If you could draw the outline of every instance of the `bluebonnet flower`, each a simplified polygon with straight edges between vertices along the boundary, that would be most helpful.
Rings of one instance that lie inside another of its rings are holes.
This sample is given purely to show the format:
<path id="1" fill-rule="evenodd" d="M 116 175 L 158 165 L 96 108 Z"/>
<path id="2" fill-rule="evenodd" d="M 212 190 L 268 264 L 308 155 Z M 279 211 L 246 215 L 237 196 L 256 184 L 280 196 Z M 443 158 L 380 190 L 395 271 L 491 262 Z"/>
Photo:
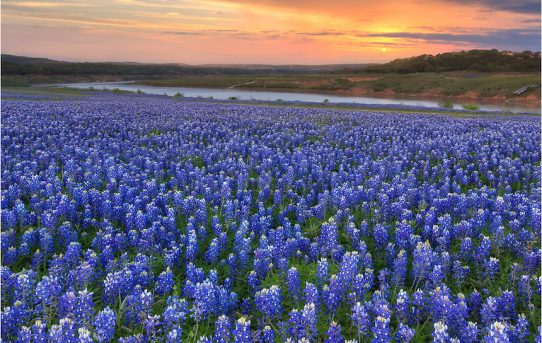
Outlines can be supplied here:
<path id="1" fill-rule="evenodd" d="M 91 333 L 89 330 L 83 327 L 82 327 L 78 329 L 78 337 L 77 342 L 80 343 L 93 343 L 94 341 L 92 338 Z"/>
<path id="2" fill-rule="evenodd" d="M 460 255 L 462 259 L 462 260 L 467 262 L 471 260 L 472 256 L 473 245 L 472 241 L 470 237 L 464 237 L 462 241 L 460 247 Z"/>
<path id="3" fill-rule="evenodd" d="M 175 327 L 173 328 L 167 332 L 166 337 L 166 343 L 181 343 L 182 341 L 182 329 L 179 327 Z"/>
<path id="4" fill-rule="evenodd" d="M 319 303 L 319 293 L 317 287 L 311 283 L 307 282 L 304 290 L 305 296 L 305 302 L 308 303 L 314 303 L 316 307 Z"/>
<path id="5" fill-rule="evenodd" d="M 518 281 L 518 291 L 519 297 L 524 306 L 530 303 L 532 298 L 533 293 L 531 285 L 531 281 L 528 275 L 522 275 Z"/>
<path id="6" fill-rule="evenodd" d="M 114 311 L 110 308 L 106 307 L 95 316 L 94 321 L 94 330 L 96 334 L 97 341 L 100 343 L 107 343 L 112 341 L 114 336 L 115 331 L 116 319 L 116 315 Z"/>
<path id="7" fill-rule="evenodd" d="M 44 304 L 48 305 L 52 305 L 54 300 L 58 298 L 62 290 L 62 286 L 60 281 L 57 276 L 44 276 L 40 282 L 36 285 L 35 292 L 36 298 L 43 302 Z"/>
<path id="8" fill-rule="evenodd" d="M 318 284 L 320 287 L 325 283 L 328 281 L 329 265 L 329 264 L 326 258 L 323 258 L 317 262 L 317 274 Z"/>
<path id="9" fill-rule="evenodd" d="M 404 285 L 406 279 L 407 273 L 407 268 L 408 258 L 405 250 L 400 250 L 393 264 L 393 272 L 392 276 L 391 283 L 394 287 L 400 287 Z"/>
<path id="10" fill-rule="evenodd" d="M 488 260 L 484 261 L 484 277 L 488 280 L 492 280 L 499 271 L 499 260 L 491 256 Z"/>
<path id="11" fill-rule="evenodd" d="M 172 292 L 174 284 L 175 284 L 174 280 L 174 276 L 173 273 L 169 267 L 168 267 L 165 272 L 164 270 L 158 277 L 155 288 L 156 288 L 156 292 L 160 295 L 165 295 L 171 292 Z"/>
<path id="12" fill-rule="evenodd" d="M 144 336 L 143 338 L 141 334 L 134 334 L 136 335 L 132 335 L 124 337 L 120 337 L 119 340 L 120 343 L 143 343 L 144 341 Z"/>
<path id="13" fill-rule="evenodd" d="M 223 315 L 219 317 L 218 318 L 215 325 L 216 327 L 213 338 L 213 341 L 219 343 L 225 343 L 230 342 L 231 329 L 231 325 L 230 321 L 228 317 L 224 315 Z"/>
<path id="14" fill-rule="evenodd" d="M 91 322 L 91 319 L 94 315 L 94 304 L 92 298 L 94 293 L 88 292 L 86 289 L 78 292 L 77 300 L 75 306 L 74 313 L 76 321 L 79 325 L 84 325 Z"/>
<path id="15" fill-rule="evenodd" d="M 17 334 L 17 342 L 32 342 L 32 338 L 33 339 L 31 330 L 28 327 L 24 326 L 23 325 Z"/>
<path id="16" fill-rule="evenodd" d="M 330 279 L 329 285 L 324 285 L 322 292 L 322 297 L 328 313 L 334 313 L 340 304 L 342 300 L 343 291 L 340 281 L 336 275 L 332 275 Z"/>
<path id="17" fill-rule="evenodd" d="M 386 227 L 383 226 L 379 224 L 377 224 L 373 229 L 373 233 L 374 239 L 379 249 L 380 249 L 384 250 L 386 247 L 388 243 L 389 235 Z"/>
<path id="18" fill-rule="evenodd" d="M 516 317 L 516 313 L 515 308 L 516 307 L 514 294 L 511 291 L 505 290 L 502 294 L 497 300 L 497 306 L 500 319 L 505 319 L 508 321 Z"/>
<path id="19" fill-rule="evenodd" d="M 33 325 L 31 329 L 34 340 L 34 342 L 38 343 L 43 343 L 47 342 L 46 324 L 44 323 L 40 320 L 36 320 Z"/>
<path id="20" fill-rule="evenodd" d="M 510 341 L 515 342 L 523 342 L 528 340 L 529 332 L 529 324 L 526 318 L 525 314 L 519 314 L 516 323 L 509 331 L 509 335 Z"/>
<path id="21" fill-rule="evenodd" d="M 347 289 L 357 273 L 360 262 L 360 257 L 357 251 L 352 252 L 348 252 L 344 254 L 340 266 L 340 270 L 338 276 L 345 289 Z"/>
<path id="22" fill-rule="evenodd" d="M 252 293 L 256 293 L 258 291 L 260 284 L 260 279 L 259 279 L 257 274 L 253 271 L 250 271 L 250 272 L 247 277 L 247 283 L 250 288 Z"/>
<path id="23" fill-rule="evenodd" d="M 466 278 L 470 271 L 470 267 L 468 266 L 462 266 L 460 261 L 459 260 L 455 260 L 452 268 L 453 280 L 455 284 L 458 288 L 461 288 Z"/>
<path id="24" fill-rule="evenodd" d="M 302 317 L 306 333 L 308 337 L 315 337 L 317 334 L 317 326 L 318 316 L 316 307 L 314 303 L 306 303 L 302 311 Z"/>
<path id="25" fill-rule="evenodd" d="M 286 280 L 289 292 L 291 295 L 295 300 L 299 300 L 301 295 L 301 288 L 300 284 L 299 273 L 295 267 L 293 267 L 287 271 Z"/>
<path id="26" fill-rule="evenodd" d="M 395 245 L 396 243 L 398 249 L 401 250 L 408 250 L 409 247 L 410 237 L 413 233 L 413 231 L 409 223 L 405 220 L 400 223 L 397 227 L 395 231 Z"/>
<path id="27" fill-rule="evenodd" d="M 208 248 L 207 253 L 206 251 L 205 255 L 206 258 L 209 263 L 217 263 L 219 257 L 220 251 L 220 246 L 217 239 L 215 238 L 214 238 L 209 245 Z"/>
<path id="28" fill-rule="evenodd" d="M 305 327 L 302 315 L 299 310 L 293 309 L 289 314 L 287 333 L 289 338 L 295 340 L 299 340 L 306 336 Z"/>
<path id="29" fill-rule="evenodd" d="M 8 306 L 3 309 L 1 320 L 2 337 L 15 336 L 17 333 L 18 329 L 22 322 L 20 317 L 20 313 L 16 307 L 24 306 L 20 301 L 16 301 L 16 305 L 14 304 L 13 308 Z"/>
<path id="30" fill-rule="evenodd" d="M 429 242 L 421 243 L 419 241 L 413 253 L 412 272 L 412 276 L 415 281 L 415 285 L 417 285 L 427 277 L 429 273 L 432 262 L 432 250 Z"/>
<path id="31" fill-rule="evenodd" d="M 216 287 L 208 278 L 202 282 L 198 282 L 195 286 L 195 290 L 193 295 L 194 299 L 193 308 L 192 306 L 193 317 L 197 320 L 207 319 L 211 315 L 217 310 L 217 306 Z"/>
<path id="32" fill-rule="evenodd" d="M 51 327 L 49 335 L 49 341 L 56 343 L 76 343 L 76 330 L 75 323 L 69 318 L 61 318 L 59 324 L 55 324 Z"/>
<path id="33" fill-rule="evenodd" d="M 382 343 L 391 341 L 390 322 L 390 311 L 389 307 L 385 304 L 378 304 L 375 310 L 375 314 L 374 325 L 372 329 L 372 332 L 374 336 L 372 342 L 375 343 Z"/>
<path id="34" fill-rule="evenodd" d="M 282 295 L 281 291 L 279 287 L 274 285 L 269 288 L 265 288 L 259 291 L 255 295 L 255 302 L 256 306 L 260 312 L 269 317 L 276 317 L 282 313 Z"/>
<path id="35" fill-rule="evenodd" d="M 146 333 L 146 338 L 151 341 L 156 339 L 156 335 L 158 330 L 158 326 L 160 326 L 160 316 L 158 315 L 147 315 L 147 317 L 145 320 L 144 325 Z"/>
<path id="36" fill-rule="evenodd" d="M 472 322 L 468 322 L 466 326 L 460 331 L 460 335 L 461 342 L 471 343 L 479 341 L 478 340 L 479 330 L 476 323 Z"/>
<path id="37" fill-rule="evenodd" d="M 4 265 L 9 265 L 13 264 L 17 261 L 18 257 L 18 252 L 16 248 L 12 246 L 4 253 L 3 260 Z"/>
<path id="38" fill-rule="evenodd" d="M 497 321 L 496 321 L 491 324 L 487 333 L 484 337 L 484 342 L 489 343 L 505 343 L 510 342 L 508 335 L 508 330 L 505 324 L 501 322 Z"/>
<path id="39" fill-rule="evenodd" d="M 176 296 L 171 296 L 167 298 L 166 304 L 167 304 L 163 314 L 164 321 L 168 327 L 172 328 L 172 329 L 182 325 L 188 316 L 189 312 L 189 306 L 188 302 L 184 299 L 180 299 Z"/>
<path id="40" fill-rule="evenodd" d="M 410 301 L 408 293 L 402 289 L 398 292 L 396 299 L 396 305 L 395 307 L 397 316 L 399 321 L 406 321 L 408 318 L 408 314 L 410 305 Z"/>
<path id="41" fill-rule="evenodd" d="M 477 249 L 476 248 L 475 260 L 479 263 L 488 259 L 490 254 L 491 248 L 491 242 L 490 238 L 486 236 L 482 236 L 482 240 L 479 245 Z"/>
<path id="42" fill-rule="evenodd" d="M 357 302 L 352 309 L 352 322 L 356 327 L 359 338 L 364 337 L 368 334 L 370 326 L 370 322 L 369 315 L 366 310 L 364 306 L 359 302 Z"/>
<path id="43" fill-rule="evenodd" d="M 252 341 L 252 333 L 250 328 L 251 322 L 247 321 L 245 317 L 241 317 L 236 323 L 235 328 L 233 332 L 234 341 L 240 343 L 251 343 Z"/>
<path id="44" fill-rule="evenodd" d="M 537 301 L 540 290 L 540 152 L 540 122 L 528 117 L 458 119 L 334 110 L 221 104 L 210 101 L 173 101 L 167 97 L 97 94 L 74 101 L 60 101 L 12 92 L 3 103 L 1 221 L 2 342 L 34 342 L 63 341 L 178 342 L 187 337 L 194 341 L 323 341 L 341 326 L 361 341 L 409 341 L 415 327 L 445 326 L 448 342 L 511 341 L 539 341 Z M 185 326 L 216 322 L 217 326 L 194 338 Z M 258 321 L 252 331 L 248 320 L 232 322 L 236 312 Z M 335 322 L 328 336 L 317 327 Z M 182 284 L 175 288 L 175 273 L 183 273 Z M 283 288 L 270 295 L 270 282 Z"/>
<path id="45" fill-rule="evenodd" d="M 60 297 L 59 302 L 58 314 L 63 317 L 69 316 L 69 315 L 73 314 L 73 312 L 76 306 L 78 298 L 75 292 L 69 290 Z"/>
<path id="46" fill-rule="evenodd" d="M 275 340 L 275 331 L 269 326 L 265 326 L 262 331 L 261 338 L 263 343 L 273 343 Z"/>
<path id="47" fill-rule="evenodd" d="M 397 330 L 395 334 L 395 338 L 397 342 L 404 343 L 408 343 L 413 338 L 415 334 L 415 330 L 411 328 L 404 324 L 400 323 Z"/>
<path id="48" fill-rule="evenodd" d="M 344 339 L 341 333 L 341 326 L 335 322 L 331 322 L 331 323 L 327 332 L 326 333 L 327 337 L 325 341 L 323 342 L 328 343 L 343 343 Z"/>
<path id="49" fill-rule="evenodd" d="M 448 327 L 441 321 L 434 323 L 433 340 L 433 342 L 438 343 L 447 343 L 449 340 L 448 331 L 447 333 Z"/>
<path id="50" fill-rule="evenodd" d="M 498 303 L 496 298 L 494 297 L 489 297 L 486 301 L 482 306 L 480 313 L 481 319 L 483 323 L 487 326 L 488 326 L 492 323 L 498 319 Z"/>

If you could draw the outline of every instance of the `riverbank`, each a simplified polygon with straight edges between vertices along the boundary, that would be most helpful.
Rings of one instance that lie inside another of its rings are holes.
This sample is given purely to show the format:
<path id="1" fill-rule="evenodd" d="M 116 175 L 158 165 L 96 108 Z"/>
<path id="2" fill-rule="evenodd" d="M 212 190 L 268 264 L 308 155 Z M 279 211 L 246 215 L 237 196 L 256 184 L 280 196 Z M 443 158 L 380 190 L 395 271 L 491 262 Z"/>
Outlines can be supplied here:
<path id="1" fill-rule="evenodd" d="M 310 107 L 376 111 L 380 112 L 397 111 L 407 113 L 430 113 L 457 116 L 498 115 L 513 116 L 526 114 L 540 116 L 540 109 L 516 108 L 495 106 L 491 107 L 484 106 L 472 108 L 465 108 L 459 104 L 455 104 L 451 107 L 441 107 L 439 103 L 415 100 L 396 101 L 389 99 L 384 99 L 353 97 L 343 97 L 303 93 L 276 93 L 268 91 L 262 92 L 250 90 L 192 88 L 143 86 L 125 82 L 119 83 L 87 83 L 25 87 L 2 87 L 2 100 L 24 97 L 40 99 L 62 99 L 73 96 L 80 97 L 90 96 L 102 93 L 110 93 L 115 95 L 128 94 L 135 96 L 168 96 L 180 101 L 195 101 L 222 102 L 252 105 L 262 105 L 294 107 Z M 232 94 L 243 95 L 238 97 L 228 95 Z M 256 99 L 246 94 L 256 95 Z M 177 92 L 183 89 L 186 93 Z"/>
<path id="2" fill-rule="evenodd" d="M 245 76 L 211 75 L 196 77 L 188 76 L 164 79 L 144 80 L 137 81 L 138 84 L 151 86 L 174 87 L 234 88 L 267 91 L 294 92 L 348 96 L 358 96 L 382 98 L 421 99 L 428 99 L 443 102 L 451 102 L 468 103 L 473 102 L 500 105 L 514 105 L 533 108 L 540 108 L 540 88 L 532 89 L 520 95 L 514 95 L 514 91 L 528 84 L 540 85 L 540 73 L 481 73 L 451 72 L 449 73 L 389 74 L 334 74 Z"/>
<path id="3" fill-rule="evenodd" d="M 474 103 L 501 106 L 513 106 L 530 108 L 539 111 L 541 102 L 540 87 L 531 89 L 520 95 L 514 95 L 515 91 L 527 85 L 540 85 L 540 73 L 485 73 L 463 72 L 404 74 L 353 72 L 346 73 L 324 72 L 311 74 L 276 74 L 270 73 L 263 75 L 200 75 L 152 78 L 141 76 L 134 76 L 129 80 L 139 80 L 135 83 L 142 86 L 167 87 L 186 87 L 213 88 L 296 93 L 323 94 L 339 96 L 391 99 L 431 100 L 440 103 L 454 103 L 467 104 Z M 2 86 L 27 86 L 41 84 L 85 82 L 103 82 L 128 81 L 128 79 L 112 75 L 96 75 L 87 77 L 75 76 L 34 76 L 21 77 L 17 76 L 2 76 Z"/>
<path id="4" fill-rule="evenodd" d="M 104 97 L 109 100 L 111 96 L 120 99 L 124 96 L 143 97 L 151 99 L 155 97 L 169 97 L 176 101 L 183 102 L 203 102 L 229 104 L 248 106 L 258 106 L 292 108 L 325 109 L 357 112 L 362 111 L 369 111 L 375 113 L 392 113 L 436 115 L 442 116 L 470 118 L 503 118 L 501 119 L 520 117 L 540 117 L 540 113 L 491 112 L 460 109 L 432 108 L 398 105 L 355 104 L 341 103 L 337 104 L 331 103 L 312 103 L 296 101 L 273 101 L 251 100 L 224 100 L 205 98 L 179 97 L 156 94 L 149 94 L 126 91 L 117 92 L 103 89 L 88 89 L 64 87 L 36 86 L 34 87 L 2 87 L 1 101 L 19 100 L 32 101 L 65 101 L 71 99 L 83 99 L 89 97 Z"/>

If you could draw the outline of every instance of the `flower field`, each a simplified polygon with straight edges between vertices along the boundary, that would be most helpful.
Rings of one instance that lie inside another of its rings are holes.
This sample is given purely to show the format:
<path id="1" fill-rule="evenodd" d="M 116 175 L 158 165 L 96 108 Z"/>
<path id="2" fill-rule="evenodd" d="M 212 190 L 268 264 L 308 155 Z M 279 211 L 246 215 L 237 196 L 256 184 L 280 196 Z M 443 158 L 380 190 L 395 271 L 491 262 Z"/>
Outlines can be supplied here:
<path id="1" fill-rule="evenodd" d="M 541 224 L 540 117 L 461 118 L 441 116 L 193 101 L 154 96 L 103 94 L 62 99 L 15 97 L 2 103 L 1 268 L 2 341 L 9 342 L 426 342 L 540 342 L 540 228 Z"/>

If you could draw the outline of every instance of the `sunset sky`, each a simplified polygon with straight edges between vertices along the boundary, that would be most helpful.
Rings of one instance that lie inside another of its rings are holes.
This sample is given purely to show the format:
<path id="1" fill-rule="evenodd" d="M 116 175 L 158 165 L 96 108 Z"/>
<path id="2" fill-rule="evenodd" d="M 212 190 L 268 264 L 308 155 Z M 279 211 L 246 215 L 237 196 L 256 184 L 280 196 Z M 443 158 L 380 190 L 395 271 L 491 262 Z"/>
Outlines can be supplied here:
<path id="1" fill-rule="evenodd" d="M 105 0 L 83 1 L 76 0 L 42 1 L 2 0 L 2 53 L 41 57 L 72 61 L 110 61 L 173 62 L 194 64 L 219 63 L 315 64 L 385 62 L 400 57 L 479 48 L 495 48 L 501 50 L 540 50 L 540 2 L 528 0 L 391 0 L 370 1 L 360 0 L 189 0 Z"/>

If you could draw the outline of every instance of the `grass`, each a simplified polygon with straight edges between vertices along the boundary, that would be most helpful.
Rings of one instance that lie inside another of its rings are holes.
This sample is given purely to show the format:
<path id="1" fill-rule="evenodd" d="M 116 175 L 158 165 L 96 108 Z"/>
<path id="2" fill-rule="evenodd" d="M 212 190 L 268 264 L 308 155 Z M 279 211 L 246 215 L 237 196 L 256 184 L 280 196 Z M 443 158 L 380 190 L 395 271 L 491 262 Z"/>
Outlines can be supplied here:
<path id="1" fill-rule="evenodd" d="M 34 99 L 34 101 L 48 100 L 55 99 L 61 99 L 67 96 L 87 96 L 89 91 L 89 90 L 80 89 L 65 87 L 16 87 L 6 86 L 2 85 L 2 92 L 14 92 L 14 93 L 32 96 L 46 96 L 42 99 L 38 98 Z M 9 95 L 2 94 L 2 99 L 5 100 L 10 99 Z"/>
<path id="2" fill-rule="evenodd" d="M 167 79 L 138 81 L 142 84 L 156 86 L 173 86 L 214 87 L 223 88 L 235 85 L 239 88 L 262 89 L 260 88 L 294 91 L 346 92 L 355 89 L 363 89 L 375 92 L 380 92 L 390 90 L 397 94 L 405 95 L 428 94 L 443 96 L 457 96 L 466 95 L 473 92 L 482 97 L 501 97 L 514 98 L 513 91 L 527 84 L 540 84 L 540 73 L 486 73 L 448 72 L 446 73 L 390 74 L 341 74 L 331 73 L 327 74 L 275 75 L 250 75 L 244 76 L 210 75 L 201 77 L 187 76 Z M 528 94 L 538 94 L 538 90 L 533 90 Z"/>
<path id="3" fill-rule="evenodd" d="M 354 73 L 321 73 L 312 74 L 285 74 L 247 75 L 222 75 L 182 76 L 170 78 L 152 79 L 139 81 L 135 84 L 155 86 L 176 86 L 226 88 L 233 86 L 244 89 L 269 89 L 289 91 L 351 94 L 370 94 L 376 92 L 391 91 L 398 95 L 427 95 L 444 97 L 451 96 L 472 96 L 504 98 L 515 99 L 513 91 L 528 84 L 540 85 L 541 81 L 540 73 L 484 73 L 462 72 L 402 74 Z M 2 76 L 2 87 L 27 87 L 32 84 L 85 81 L 101 81 L 97 79 L 79 79 L 63 77 L 17 76 Z M 539 89 L 533 89 L 524 94 L 539 97 Z M 115 79 L 111 77 L 103 79 Z"/>
<path id="4" fill-rule="evenodd" d="M 463 109 L 470 110 L 478 110 L 479 108 L 479 106 L 472 104 L 464 104 L 462 105 Z"/>
<path id="5" fill-rule="evenodd" d="M 447 108 L 452 109 L 453 107 L 453 103 L 450 101 L 446 100 L 442 102 L 439 105 L 443 108 Z"/>

